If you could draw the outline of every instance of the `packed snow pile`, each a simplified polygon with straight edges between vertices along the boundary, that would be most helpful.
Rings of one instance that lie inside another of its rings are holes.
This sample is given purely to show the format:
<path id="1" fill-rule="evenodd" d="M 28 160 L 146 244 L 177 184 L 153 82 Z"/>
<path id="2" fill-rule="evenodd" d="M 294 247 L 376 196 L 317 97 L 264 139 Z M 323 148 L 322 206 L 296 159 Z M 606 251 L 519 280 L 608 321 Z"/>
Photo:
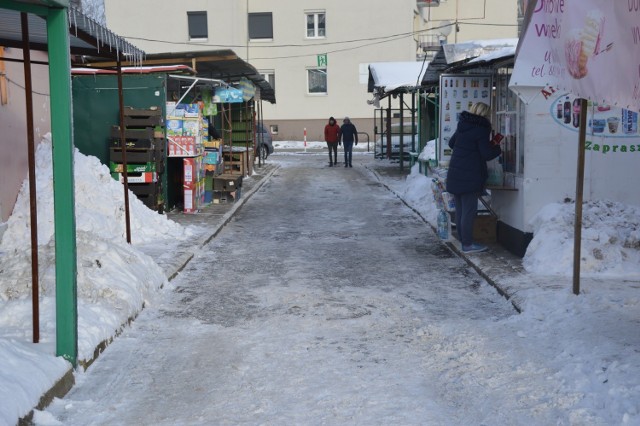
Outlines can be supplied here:
<path id="1" fill-rule="evenodd" d="M 123 185 L 112 178 L 108 167 L 102 164 L 96 157 L 83 155 L 76 148 L 74 158 L 76 227 L 79 232 L 85 232 L 107 239 L 121 242 L 126 240 L 124 195 Z M 54 235 L 52 149 L 50 136 L 46 135 L 36 150 L 38 235 L 39 245 L 47 245 Z M 186 238 L 189 231 L 180 225 L 149 209 L 130 192 L 129 198 L 132 235 L 132 244 L 137 244 L 153 241 L 159 238 Z M 25 180 L 19 195 L 2 242 L 2 251 L 26 248 L 30 247 L 30 217 L 28 180 Z"/>
<path id="2" fill-rule="evenodd" d="M 581 274 L 585 276 L 594 276 L 640 277 L 640 208 L 611 201 L 590 201 L 583 204 L 581 255 Z M 534 237 L 529 246 L 522 263 L 528 272 L 544 275 L 561 275 L 568 276 L 572 274 L 574 246 L 574 225 L 575 203 L 555 203 L 545 206 L 532 220 Z"/>
<path id="3" fill-rule="evenodd" d="M 434 139 L 429 141 L 428 141 L 425 146 L 421 153 L 419 154 L 418 159 L 423 161 L 434 160 L 436 159 L 436 140 Z"/>
<path id="4" fill-rule="evenodd" d="M 126 242 L 124 197 L 122 184 L 112 179 L 109 169 L 94 157 L 86 156 L 75 150 L 74 161 L 77 262 L 77 286 L 79 318 L 79 359 L 90 358 L 95 348 L 101 341 L 112 337 L 114 331 L 139 312 L 148 296 L 166 282 L 166 277 L 154 260 Z M 31 329 L 31 257 L 29 188 L 25 180 L 0 245 L 0 328 L 6 326 L 6 321 L 25 326 L 13 328 L 16 337 L 29 337 Z M 48 299 L 55 300 L 55 232 L 54 228 L 52 146 L 48 134 L 36 149 L 39 286 L 42 305 L 49 306 Z M 133 242 L 141 244 L 168 239 L 181 240 L 189 238 L 195 231 L 184 227 L 149 209 L 130 192 L 129 200 L 132 236 Z M 43 308 L 43 339 L 55 339 L 55 325 L 53 307 L 51 312 Z"/>

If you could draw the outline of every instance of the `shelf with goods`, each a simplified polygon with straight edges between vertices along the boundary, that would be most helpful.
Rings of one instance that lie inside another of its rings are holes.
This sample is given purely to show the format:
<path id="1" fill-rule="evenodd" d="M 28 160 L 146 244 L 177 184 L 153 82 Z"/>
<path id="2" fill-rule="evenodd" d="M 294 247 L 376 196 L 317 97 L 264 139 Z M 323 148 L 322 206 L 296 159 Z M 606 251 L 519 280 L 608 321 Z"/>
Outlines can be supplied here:
<path id="1" fill-rule="evenodd" d="M 254 137 L 255 133 L 254 120 L 254 106 L 253 102 L 221 104 L 219 109 L 221 114 L 223 147 L 222 155 L 224 164 L 224 173 L 235 175 L 251 175 L 254 158 Z"/>
<path id="2" fill-rule="evenodd" d="M 116 125 L 111 127 L 111 142 L 109 148 L 109 165 L 112 177 L 124 183 L 124 164 L 126 158 L 127 184 L 129 189 L 148 207 L 161 213 L 164 211 L 164 204 L 162 182 L 161 178 L 165 170 L 165 122 L 160 107 L 153 107 L 145 109 L 126 107 L 124 111 L 124 148 L 121 140 L 122 134 L 120 127 Z"/>
<path id="3" fill-rule="evenodd" d="M 197 213 L 205 204 L 205 165 L 204 161 L 206 152 L 205 144 L 208 128 L 207 121 L 203 118 L 199 104 L 177 104 L 173 102 L 167 102 L 166 106 L 167 132 L 167 155 L 170 162 L 171 170 L 174 175 L 172 181 L 175 186 L 179 186 L 179 191 L 182 196 L 183 213 Z"/>

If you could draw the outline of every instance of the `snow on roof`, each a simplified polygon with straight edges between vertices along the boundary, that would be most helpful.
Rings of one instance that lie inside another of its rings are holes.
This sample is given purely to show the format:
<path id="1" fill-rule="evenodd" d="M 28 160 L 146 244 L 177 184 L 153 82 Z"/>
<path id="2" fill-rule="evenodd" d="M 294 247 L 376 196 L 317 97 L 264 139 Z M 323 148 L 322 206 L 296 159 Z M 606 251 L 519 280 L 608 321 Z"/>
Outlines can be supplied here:
<path id="1" fill-rule="evenodd" d="M 505 47 L 486 54 L 481 55 L 469 61 L 468 63 L 490 62 L 511 56 L 514 56 L 516 52 L 516 46 L 508 46 L 510 47 Z"/>
<path id="2" fill-rule="evenodd" d="M 447 64 L 450 64 L 464 60 L 477 57 L 483 55 L 505 48 L 510 47 L 516 48 L 518 42 L 518 38 L 510 38 L 506 39 L 475 40 L 452 44 L 447 44 L 443 46 Z"/>
<path id="3" fill-rule="evenodd" d="M 370 75 L 373 79 L 375 88 L 383 88 L 386 93 L 402 87 L 415 87 L 420 86 L 423 77 L 429 63 L 412 61 L 414 62 L 388 62 L 370 63 L 369 68 Z"/>

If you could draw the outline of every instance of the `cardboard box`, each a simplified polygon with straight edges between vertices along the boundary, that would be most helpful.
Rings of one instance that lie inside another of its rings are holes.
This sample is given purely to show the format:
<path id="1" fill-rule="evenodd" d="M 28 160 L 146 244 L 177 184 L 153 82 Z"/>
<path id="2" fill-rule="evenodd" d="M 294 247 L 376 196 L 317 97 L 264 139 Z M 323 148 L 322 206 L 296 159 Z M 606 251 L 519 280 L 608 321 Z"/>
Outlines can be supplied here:
<path id="1" fill-rule="evenodd" d="M 495 243 L 497 239 L 497 218 L 489 213 L 484 215 L 477 215 L 474 221 L 473 240 L 480 243 Z"/>
<path id="2" fill-rule="evenodd" d="M 197 180 L 197 168 L 196 170 L 197 164 L 194 158 L 183 158 L 183 186 L 186 188 L 190 188 L 194 187 Z"/>
<path id="3" fill-rule="evenodd" d="M 224 191 L 229 192 L 234 191 L 242 186 L 242 176 L 237 176 L 221 175 L 213 178 L 213 189 L 216 191 Z"/>
<path id="4" fill-rule="evenodd" d="M 214 151 L 208 150 L 205 149 L 204 158 L 204 163 L 206 164 L 210 164 L 214 165 L 219 163 L 221 156 L 220 156 L 218 151 Z"/>
<path id="5" fill-rule="evenodd" d="M 210 141 L 206 140 L 203 141 L 203 144 L 205 148 L 215 148 L 219 149 L 222 144 L 222 143 L 221 139 L 215 139 Z"/>
<path id="6" fill-rule="evenodd" d="M 149 162 L 147 163 L 127 163 L 127 173 L 152 172 L 156 172 L 156 162 Z M 124 164 L 120 163 L 112 162 L 111 160 L 110 165 L 110 171 L 113 172 L 122 173 L 124 169 Z"/>
<path id="7" fill-rule="evenodd" d="M 198 136 L 200 133 L 200 120 L 196 118 L 188 118 L 184 117 L 186 118 L 182 121 L 182 136 Z"/>
<path id="8" fill-rule="evenodd" d="M 128 183 L 150 183 L 157 182 L 157 174 L 154 172 L 144 172 L 140 173 L 128 173 L 127 179 Z M 120 173 L 115 172 L 110 174 L 115 179 L 121 182 L 124 182 L 124 175 Z"/>
<path id="9" fill-rule="evenodd" d="M 197 213 L 197 206 L 196 189 L 184 189 L 183 194 L 184 197 L 183 210 L 184 213 Z"/>
<path id="10" fill-rule="evenodd" d="M 184 111 L 184 117 L 200 118 L 200 109 L 198 104 L 179 104 L 177 109 L 183 109 Z"/>
<path id="11" fill-rule="evenodd" d="M 198 151 L 196 143 L 196 138 L 191 136 L 171 136 L 167 138 L 168 148 L 167 157 L 192 157 L 198 155 Z"/>
<path id="12" fill-rule="evenodd" d="M 182 136 L 183 132 L 183 120 L 179 119 L 168 119 L 166 123 L 166 128 L 167 136 Z"/>

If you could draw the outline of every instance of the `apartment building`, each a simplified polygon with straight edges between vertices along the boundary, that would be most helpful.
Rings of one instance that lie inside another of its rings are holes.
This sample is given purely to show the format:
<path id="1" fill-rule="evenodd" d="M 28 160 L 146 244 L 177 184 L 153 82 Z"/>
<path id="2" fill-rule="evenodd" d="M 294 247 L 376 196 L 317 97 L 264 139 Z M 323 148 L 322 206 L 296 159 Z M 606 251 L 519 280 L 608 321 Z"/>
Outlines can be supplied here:
<path id="1" fill-rule="evenodd" d="M 517 32 L 517 0 L 443 0 L 439 1 L 389 0 L 191 0 L 187 2 L 176 0 L 104 0 L 106 17 L 109 27 L 148 53 L 175 52 L 230 49 L 262 72 L 275 89 L 277 104 L 263 104 L 264 122 L 270 127 L 276 140 L 301 140 L 306 127 L 308 140 L 323 140 L 322 129 L 331 115 L 339 119 L 348 115 L 361 131 L 373 134 L 373 107 L 365 102 L 372 97 L 367 91 L 368 64 L 374 62 L 394 62 L 423 60 L 432 43 L 461 41 L 478 38 L 515 37 Z"/>

